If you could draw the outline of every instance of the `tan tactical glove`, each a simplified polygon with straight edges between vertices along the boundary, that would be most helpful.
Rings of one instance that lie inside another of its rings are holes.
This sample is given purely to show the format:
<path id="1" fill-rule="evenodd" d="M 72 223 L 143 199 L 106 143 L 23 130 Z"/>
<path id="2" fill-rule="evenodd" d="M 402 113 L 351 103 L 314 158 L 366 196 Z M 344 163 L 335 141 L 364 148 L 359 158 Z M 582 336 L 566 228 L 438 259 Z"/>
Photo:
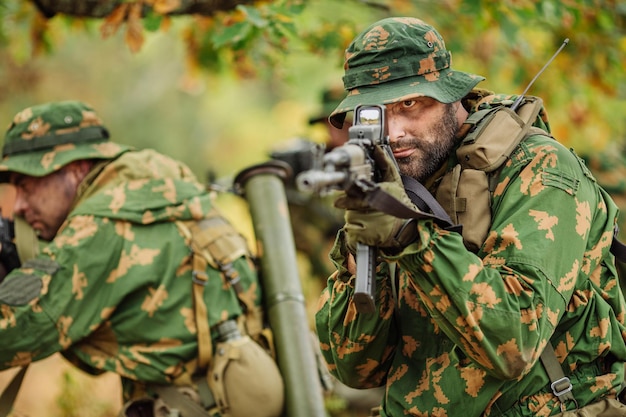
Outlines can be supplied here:
<path id="1" fill-rule="evenodd" d="M 417 231 L 416 222 L 411 219 L 403 219 L 382 212 L 372 208 L 368 202 L 366 195 L 350 196 L 344 194 L 336 199 L 335 206 L 345 210 L 345 221 L 346 243 L 349 249 L 354 252 L 358 243 L 381 248 L 393 252 L 400 251 L 417 238 Z M 404 189 L 403 183 L 392 159 L 381 147 L 377 146 L 373 153 L 376 166 L 382 173 L 382 181 L 375 185 L 411 209 L 416 209 Z"/>

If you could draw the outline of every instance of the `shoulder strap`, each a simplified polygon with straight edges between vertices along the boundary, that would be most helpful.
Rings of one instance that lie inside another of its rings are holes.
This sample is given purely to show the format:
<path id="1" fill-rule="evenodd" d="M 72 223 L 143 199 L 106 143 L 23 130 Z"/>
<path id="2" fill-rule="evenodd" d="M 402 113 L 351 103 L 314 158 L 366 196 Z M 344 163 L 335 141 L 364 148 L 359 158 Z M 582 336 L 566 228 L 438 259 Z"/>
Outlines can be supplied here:
<path id="1" fill-rule="evenodd" d="M 206 270 L 208 264 L 207 260 L 198 254 L 198 248 L 188 227 L 180 221 L 176 223 L 182 234 L 192 242 L 192 286 L 194 313 L 197 334 L 198 348 L 198 368 L 202 369 L 206 369 L 210 363 L 212 358 L 212 341 L 208 319 L 208 313 L 206 304 L 203 297 L 204 289 L 208 281 L 208 277 Z"/>
<path id="2" fill-rule="evenodd" d="M 233 228 L 216 210 L 212 210 L 203 220 L 176 223 L 181 233 L 189 240 L 192 251 L 192 271 L 194 305 L 196 322 L 198 334 L 199 356 L 199 368 L 205 368 L 210 363 L 212 356 L 212 346 L 206 305 L 203 296 L 204 288 L 208 279 L 206 269 L 209 265 L 221 271 L 225 279 L 225 283 L 233 289 L 244 311 L 246 331 L 254 338 L 263 331 L 263 327 L 261 314 L 250 295 L 241 286 L 239 274 L 233 266 L 233 262 L 243 256 L 249 255 L 248 247 L 244 237 Z"/>
<path id="3" fill-rule="evenodd" d="M 552 392 L 558 398 L 561 403 L 561 410 L 565 412 L 565 401 L 574 401 L 577 409 L 578 407 L 577 403 L 572 393 L 572 385 L 570 379 L 566 377 L 555 353 L 553 346 L 549 342 L 540 356 L 540 359 L 550 379 Z"/>

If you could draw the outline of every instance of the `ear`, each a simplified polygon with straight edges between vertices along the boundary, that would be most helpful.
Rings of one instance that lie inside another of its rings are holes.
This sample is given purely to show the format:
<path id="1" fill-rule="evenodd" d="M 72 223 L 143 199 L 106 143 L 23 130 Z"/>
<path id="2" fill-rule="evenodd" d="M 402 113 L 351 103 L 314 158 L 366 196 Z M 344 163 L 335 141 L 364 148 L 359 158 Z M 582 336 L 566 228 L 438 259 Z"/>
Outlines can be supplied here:
<path id="1" fill-rule="evenodd" d="M 89 160 L 80 160 L 72 162 L 66 166 L 67 173 L 71 175 L 75 178 L 77 184 L 81 183 L 82 181 L 87 175 L 93 167 L 93 161 Z"/>

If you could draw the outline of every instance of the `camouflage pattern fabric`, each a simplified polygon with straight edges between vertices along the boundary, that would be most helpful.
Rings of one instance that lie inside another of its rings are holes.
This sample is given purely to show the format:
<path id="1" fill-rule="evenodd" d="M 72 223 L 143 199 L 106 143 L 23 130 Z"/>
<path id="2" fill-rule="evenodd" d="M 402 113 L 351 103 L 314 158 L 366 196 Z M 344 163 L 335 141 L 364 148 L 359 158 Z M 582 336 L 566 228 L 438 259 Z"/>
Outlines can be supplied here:
<path id="1" fill-rule="evenodd" d="M 547 416 L 560 412 L 560 405 L 550 389 L 548 377 L 538 357 L 547 343 L 552 343 L 573 384 L 573 394 L 581 407 L 603 396 L 615 396 L 623 381 L 626 352 L 624 319 L 626 310 L 609 250 L 617 208 L 606 192 L 598 187 L 590 171 L 578 157 L 551 138 L 534 135 L 521 144 L 503 168 L 492 201 L 492 224 L 487 240 L 476 255 L 466 250 L 460 235 L 443 230 L 429 221 L 419 221 L 419 239 L 396 256 L 381 255 L 377 268 L 376 289 L 377 312 L 369 316 L 357 314 L 353 301 L 354 277 L 347 270 L 348 251 L 342 231 L 331 254 L 337 268 L 321 298 L 316 323 L 324 357 L 332 373 L 349 386 L 364 388 L 386 385 L 387 392 L 382 405 L 381 416 L 459 415 L 461 409 L 464 416 Z M 397 267 L 393 277 L 391 264 Z"/>
<path id="2" fill-rule="evenodd" d="M 58 170 L 72 161 L 83 159 L 106 160 L 112 159 L 129 150 L 130 147 L 109 141 L 109 133 L 92 107 L 79 101 L 69 100 L 68 101 L 47 103 L 26 108 L 16 114 L 6 133 L 2 153 L 3 158 L 0 164 L 0 182 L 8 182 L 9 172 L 15 172 L 36 177 L 47 175 Z"/>
<path id="3" fill-rule="evenodd" d="M 624 156 L 624 150 L 619 146 L 610 146 L 602 152 L 583 155 L 582 156 L 599 183 L 610 195 L 620 209 L 618 220 L 619 232 L 618 237 L 622 242 L 626 242 L 626 159 Z M 622 262 L 617 262 L 616 265 L 618 269 L 622 290 L 626 295 L 626 264 Z"/>
<path id="4" fill-rule="evenodd" d="M 72 211 L 54 239 L 43 247 L 39 255 L 8 275 L 0 287 L 0 369 L 23 365 L 60 352 L 84 370 L 94 373 L 110 371 L 122 376 L 125 399 L 140 396 L 143 383 L 170 384 L 194 368 L 198 348 L 193 306 L 190 249 L 174 221 L 200 220 L 214 209 L 210 196 L 185 165 L 151 150 L 135 151 L 126 149 L 116 159 L 99 163 L 85 181 Z M 209 280 L 203 292 L 210 326 L 242 314 L 238 299 L 220 272 L 208 267 Z M 234 264 L 247 295 L 259 306 L 261 298 L 256 275 L 249 260 L 242 256 Z M 48 149 L 45 161 L 56 161 L 55 152 Z M 75 151 L 81 146 L 69 145 L 58 152 Z M 11 156 L 3 162 L 10 169 Z"/>
<path id="5" fill-rule="evenodd" d="M 443 103 L 452 103 L 461 99 L 485 77 L 451 69 L 451 53 L 446 48 L 444 40 L 435 28 L 419 19 L 404 17 L 386 18 L 375 23 L 363 31 L 346 49 L 343 82 L 348 94 L 330 116 L 330 122 L 340 129 L 347 112 L 351 111 L 358 105 L 383 104 L 399 102 L 406 98 L 423 96 L 433 98 Z"/>
<path id="6" fill-rule="evenodd" d="M 358 313 L 353 302 L 354 278 L 347 267 L 352 258 L 346 245 L 345 230 L 341 230 L 331 254 L 337 268 L 321 296 L 316 321 L 322 351 L 331 372 L 350 387 L 387 386 L 380 416 L 549 416 L 561 412 L 561 405 L 550 389 L 550 380 L 539 358 L 545 346 L 550 342 L 573 385 L 572 393 L 581 407 L 603 397 L 615 397 L 623 382 L 626 357 L 625 302 L 618 283 L 613 257 L 609 252 L 618 209 L 580 158 L 547 135 L 532 135 L 516 148 L 499 173 L 491 201 L 492 221 L 486 240 L 476 253 L 466 250 L 461 235 L 446 231 L 427 220 L 418 220 L 418 239 L 393 257 L 380 251 L 376 271 L 376 312 L 366 315 Z M 346 51 L 344 86 L 349 93 L 330 118 L 337 122 L 357 104 L 387 104 L 424 96 L 449 104 L 465 98 L 482 77 L 453 70 L 442 38 L 433 27 L 416 18 L 400 17 L 379 20 L 357 36 Z M 435 195 L 440 172 L 424 182 Z M 547 116 L 543 112 L 536 122 L 548 129 Z M 452 168 L 458 163 L 454 151 L 447 167 Z M 464 102 L 464 108 L 471 112 L 477 110 Z"/>

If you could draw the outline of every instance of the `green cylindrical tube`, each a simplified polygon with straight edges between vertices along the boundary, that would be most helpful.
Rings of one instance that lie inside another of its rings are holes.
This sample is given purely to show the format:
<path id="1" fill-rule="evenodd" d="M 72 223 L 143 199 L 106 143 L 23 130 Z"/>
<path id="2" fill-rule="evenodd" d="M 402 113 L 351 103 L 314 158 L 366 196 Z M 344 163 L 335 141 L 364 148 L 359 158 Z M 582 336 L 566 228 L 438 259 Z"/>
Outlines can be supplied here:
<path id="1" fill-rule="evenodd" d="M 235 185 L 249 203 L 262 269 L 261 280 L 269 322 L 273 331 L 278 363 L 285 382 L 286 412 L 287 417 L 325 417 L 323 394 L 309 327 L 302 288 L 297 267 L 295 247 L 284 186 L 284 180 L 289 177 L 290 169 L 288 165 L 278 161 L 271 161 L 264 164 L 252 166 L 239 173 L 235 180 Z"/>

